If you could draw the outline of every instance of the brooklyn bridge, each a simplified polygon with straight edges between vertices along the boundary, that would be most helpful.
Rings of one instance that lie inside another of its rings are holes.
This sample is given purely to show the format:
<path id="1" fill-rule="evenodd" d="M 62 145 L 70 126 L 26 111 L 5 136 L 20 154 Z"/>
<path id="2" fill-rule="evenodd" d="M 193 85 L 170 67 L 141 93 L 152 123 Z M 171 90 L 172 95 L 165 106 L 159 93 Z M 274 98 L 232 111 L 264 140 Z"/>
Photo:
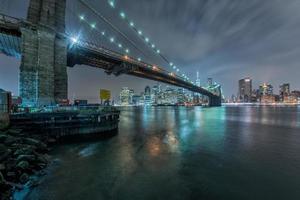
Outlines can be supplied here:
<path id="1" fill-rule="evenodd" d="M 145 41 L 155 52 L 159 56 L 166 61 L 167 65 L 173 69 L 173 71 L 168 70 L 164 67 L 144 61 L 140 58 L 136 58 L 130 55 L 129 49 L 125 48 L 122 44 L 116 42 L 114 37 L 108 38 L 112 44 L 117 45 L 121 51 L 112 50 L 109 46 L 93 42 L 91 38 L 80 37 L 77 35 L 72 35 L 66 32 L 66 24 L 65 20 L 67 5 L 65 0 L 31 0 L 29 4 L 28 14 L 26 19 L 16 18 L 2 14 L 0 16 L 0 52 L 8 56 L 16 57 L 21 60 L 19 79 L 19 93 L 26 105 L 32 105 L 36 106 L 49 105 L 59 102 L 62 100 L 67 99 L 68 81 L 67 67 L 73 67 L 76 65 L 85 65 L 103 69 L 108 75 L 112 74 L 116 76 L 125 74 L 161 82 L 183 88 L 193 92 L 207 96 L 209 100 L 209 106 L 221 106 L 221 86 L 217 84 L 207 88 L 201 87 L 190 80 L 185 74 L 181 74 L 180 70 L 161 53 L 153 44 L 151 45 L 148 38 L 143 36 L 142 32 L 135 29 L 137 36 L 142 36 Z M 130 42 L 134 47 L 138 49 L 125 34 L 112 24 L 96 9 L 91 6 L 84 0 L 79 0 L 82 5 L 92 13 L 95 17 L 100 19 L 107 23 L 119 34 Z M 95 24 L 90 24 L 90 28 L 94 30 L 99 36 L 105 36 L 105 32 L 101 32 L 97 30 Z M 78 21 L 85 21 L 85 16 L 78 16 Z M 121 18 L 126 19 L 126 14 L 120 13 Z M 130 26 L 134 27 L 133 22 L 128 22 Z"/>

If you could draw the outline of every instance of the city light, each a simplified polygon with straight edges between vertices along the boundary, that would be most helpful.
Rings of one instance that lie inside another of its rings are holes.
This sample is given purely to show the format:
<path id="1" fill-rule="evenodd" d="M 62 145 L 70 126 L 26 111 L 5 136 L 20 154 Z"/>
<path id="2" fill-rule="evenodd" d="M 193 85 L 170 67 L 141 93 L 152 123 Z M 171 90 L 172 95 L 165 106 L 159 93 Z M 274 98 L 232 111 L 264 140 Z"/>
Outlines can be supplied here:
<path id="1" fill-rule="evenodd" d="M 121 12 L 120 15 L 123 19 L 127 17 L 126 16 L 124 12 Z"/>
<path id="2" fill-rule="evenodd" d="M 141 58 L 138 58 L 139 63 L 141 60 Z"/>
<path id="3" fill-rule="evenodd" d="M 109 5 L 113 8 L 115 8 L 115 4 L 114 1 L 110 0 L 109 3 Z"/>
<path id="4" fill-rule="evenodd" d="M 85 20 L 85 19 L 84 15 L 82 15 L 78 18 L 80 18 L 80 20 Z"/>
<path id="5" fill-rule="evenodd" d="M 137 30 L 137 28 L 136 28 L 134 23 L 133 20 L 127 19 L 126 21 L 129 26 L 130 27 L 147 43 L 149 43 L 150 39 L 151 38 L 145 37 L 143 37 L 143 33 L 141 29 Z M 156 53 L 161 55 L 162 57 L 160 50 L 155 48 L 157 47 L 152 43 L 152 44 L 148 46 L 151 47 L 155 52 Z M 120 11 L 119 9 L 120 15 L 123 19 L 127 18 L 125 12 L 121 10 Z M 108 1 L 111 7 L 114 8 L 115 8 L 115 1 L 111 0 Z M 168 63 L 170 64 L 170 68 L 171 67 L 175 64 Z M 166 57 L 164 55 L 164 60 L 167 61 Z M 175 69 L 177 68 L 172 68 Z M 177 72 L 179 71 L 178 69 Z"/>
<path id="6" fill-rule="evenodd" d="M 76 37 L 71 37 L 71 40 L 73 44 L 78 43 L 78 38 Z"/>

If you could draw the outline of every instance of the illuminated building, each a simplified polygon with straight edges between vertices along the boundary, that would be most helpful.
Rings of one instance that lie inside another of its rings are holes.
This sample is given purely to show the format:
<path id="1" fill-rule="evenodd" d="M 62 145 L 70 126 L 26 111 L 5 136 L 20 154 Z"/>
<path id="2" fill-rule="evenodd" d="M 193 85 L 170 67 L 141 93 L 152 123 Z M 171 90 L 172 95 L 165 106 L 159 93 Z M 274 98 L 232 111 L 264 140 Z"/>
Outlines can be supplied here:
<path id="1" fill-rule="evenodd" d="M 210 87 L 213 85 L 213 79 L 212 78 L 208 78 L 207 82 L 207 86 Z"/>
<path id="2" fill-rule="evenodd" d="M 285 83 L 285 84 L 280 85 L 279 96 L 280 94 L 280 100 L 281 102 L 286 101 L 284 100 L 290 96 L 290 85 L 289 83 Z"/>
<path id="3" fill-rule="evenodd" d="M 131 93 L 129 89 L 127 87 L 123 87 L 121 92 L 120 93 L 120 101 L 121 105 L 126 106 L 130 105 L 130 93 Z"/>
<path id="4" fill-rule="evenodd" d="M 252 80 L 249 78 L 246 78 L 239 80 L 239 101 L 242 102 L 251 102 L 252 90 Z"/>
<path id="5" fill-rule="evenodd" d="M 270 84 L 265 83 L 262 85 L 260 85 L 259 90 L 260 96 L 267 95 L 273 95 L 273 86 Z"/>
<path id="6" fill-rule="evenodd" d="M 148 86 L 145 87 L 144 100 L 144 104 L 147 105 L 151 105 L 152 104 L 151 93 L 151 88 Z"/>

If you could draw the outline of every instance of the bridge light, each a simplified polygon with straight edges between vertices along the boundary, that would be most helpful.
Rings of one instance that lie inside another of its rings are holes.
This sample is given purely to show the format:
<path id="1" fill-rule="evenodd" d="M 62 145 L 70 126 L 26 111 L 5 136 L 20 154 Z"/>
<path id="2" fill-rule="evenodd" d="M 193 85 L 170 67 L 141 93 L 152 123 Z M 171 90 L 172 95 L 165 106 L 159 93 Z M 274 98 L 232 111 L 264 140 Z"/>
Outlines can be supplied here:
<path id="1" fill-rule="evenodd" d="M 159 49 L 156 51 L 159 55 L 160 54 L 160 50 Z"/>
<path id="2" fill-rule="evenodd" d="M 83 15 L 81 15 L 79 16 L 80 20 L 85 20 L 85 16 Z"/>
<path id="3" fill-rule="evenodd" d="M 149 38 L 146 37 L 145 40 L 148 44 L 149 41 Z"/>
<path id="4" fill-rule="evenodd" d="M 125 52 L 128 53 L 129 53 L 129 49 L 126 49 Z"/>
<path id="5" fill-rule="evenodd" d="M 122 44 L 118 44 L 118 47 L 121 48 L 122 48 Z"/>
<path id="6" fill-rule="evenodd" d="M 178 69 L 175 71 L 179 72 L 181 70 Z"/>
<path id="7" fill-rule="evenodd" d="M 150 46 L 153 48 L 155 48 L 155 45 L 153 44 Z"/>
<path id="8" fill-rule="evenodd" d="M 170 64 L 171 68 L 173 65 L 172 61 Z"/>
<path id="9" fill-rule="evenodd" d="M 139 30 L 138 33 L 140 35 L 142 35 L 142 31 Z"/>
<path id="10" fill-rule="evenodd" d="M 91 24 L 91 26 L 90 24 L 91 28 L 94 28 L 92 29 L 96 28 L 96 24 Z"/>
<path id="11" fill-rule="evenodd" d="M 104 36 L 105 34 L 104 30 L 103 32 L 100 33 Z"/>
<path id="12" fill-rule="evenodd" d="M 113 0 L 110 0 L 109 3 L 109 5 L 113 8 L 115 8 L 115 4 Z"/>
<path id="13" fill-rule="evenodd" d="M 134 23 L 132 22 L 130 22 L 130 26 L 133 27 L 134 27 Z"/>
<path id="14" fill-rule="evenodd" d="M 112 43 L 116 40 L 112 37 L 110 39 L 111 44 Z"/>
<path id="15" fill-rule="evenodd" d="M 121 12 L 120 15 L 124 20 L 126 16 L 124 12 Z"/>
<path id="16" fill-rule="evenodd" d="M 175 66 L 173 66 L 174 71 L 177 67 Z"/>
<path id="17" fill-rule="evenodd" d="M 73 44 L 78 43 L 78 38 L 74 37 L 72 37 L 71 40 Z"/>
<path id="18" fill-rule="evenodd" d="M 139 63 L 141 60 L 141 58 L 138 58 Z"/>

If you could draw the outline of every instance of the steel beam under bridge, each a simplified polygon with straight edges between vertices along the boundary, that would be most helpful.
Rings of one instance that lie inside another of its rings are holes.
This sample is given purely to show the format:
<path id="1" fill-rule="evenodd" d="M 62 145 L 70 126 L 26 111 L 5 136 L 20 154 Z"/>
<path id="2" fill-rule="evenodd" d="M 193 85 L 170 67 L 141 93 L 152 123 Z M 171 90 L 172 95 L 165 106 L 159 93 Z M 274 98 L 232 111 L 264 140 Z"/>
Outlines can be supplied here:
<path id="1" fill-rule="evenodd" d="M 201 87 L 196 86 L 187 81 L 184 80 L 177 76 L 166 71 L 161 68 L 155 67 L 146 63 L 138 61 L 134 59 L 109 50 L 87 42 L 79 42 L 74 44 L 64 33 L 58 33 L 56 34 L 68 43 L 67 56 L 67 63 L 70 68 L 77 64 L 82 64 L 104 69 L 107 74 L 113 74 L 117 76 L 122 74 L 126 74 L 161 82 L 180 87 L 209 97 L 209 106 L 221 106 L 221 97 Z M 27 22 L 13 18 L 8 20 L 0 17 L 0 52 L 1 52 L 9 56 L 13 56 L 19 58 L 21 57 L 21 36 L 22 34 L 20 30 L 24 27 L 35 28 L 35 26 Z"/>

